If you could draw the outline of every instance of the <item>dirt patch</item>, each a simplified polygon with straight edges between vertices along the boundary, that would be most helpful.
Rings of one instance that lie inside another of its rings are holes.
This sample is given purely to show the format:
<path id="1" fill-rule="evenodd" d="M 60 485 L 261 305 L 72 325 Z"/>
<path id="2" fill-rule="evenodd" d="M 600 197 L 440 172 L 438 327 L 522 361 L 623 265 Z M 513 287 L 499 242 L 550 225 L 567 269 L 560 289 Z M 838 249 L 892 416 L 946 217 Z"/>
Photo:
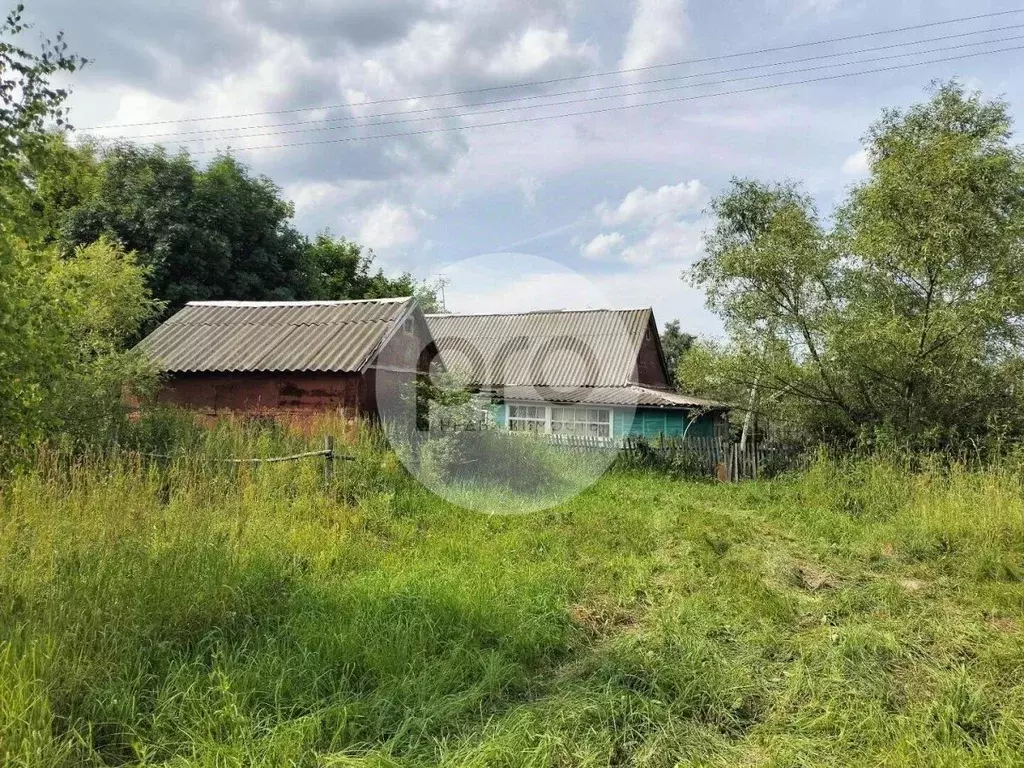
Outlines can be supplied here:
<path id="1" fill-rule="evenodd" d="M 925 589 L 929 586 L 929 582 L 911 578 L 907 578 L 903 579 L 900 579 L 898 583 L 903 589 L 910 593 L 916 593 Z"/>
<path id="2" fill-rule="evenodd" d="M 591 634 L 600 635 L 615 631 L 625 631 L 633 628 L 639 623 L 636 615 L 620 606 L 604 605 L 580 605 L 570 607 L 570 616 L 573 622 Z"/>
<path id="3" fill-rule="evenodd" d="M 1010 618 L 990 617 L 987 623 L 995 631 L 1005 634 L 1018 634 L 1021 630 L 1021 621 Z"/>
<path id="4" fill-rule="evenodd" d="M 809 591 L 814 592 L 825 589 L 833 589 L 839 586 L 839 580 L 820 569 L 814 566 L 807 564 L 798 564 L 793 567 L 793 576 L 797 585 Z"/>

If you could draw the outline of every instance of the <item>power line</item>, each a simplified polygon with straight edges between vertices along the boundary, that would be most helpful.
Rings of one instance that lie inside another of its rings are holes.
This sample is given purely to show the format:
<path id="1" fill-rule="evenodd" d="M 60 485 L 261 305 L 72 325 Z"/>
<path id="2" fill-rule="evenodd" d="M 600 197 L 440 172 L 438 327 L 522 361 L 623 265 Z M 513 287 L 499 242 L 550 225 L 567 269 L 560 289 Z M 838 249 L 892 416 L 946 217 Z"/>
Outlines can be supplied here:
<path id="1" fill-rule="evenodd" d="M 966 22 L 1024 13 L 1024 8 L 1014 9 L 966 16 L 945 20 L 831 38 L 821 40 L 685 60 L 675 62 L 571 76 L 431 94 L 388 98 L 361 102 L 358 106 L 365 106 L 416 100 L 443 98 L 519 88 L 534 87 L 584 79 L 627 74 L 684 65 L 710 62 L 836 43 Z M 207 116 L 84 127 L 82 131 L 161 125 L 297 113 L 354 106 L 350 103 Z"/>
<path id="2" fill-rule="evenodd" d="M 522 118 L 510 120 L 461 126 L 454 126 L 366 136 L 351 136 L 322 140 L 234 148 L 239 152 L 298 147 L 406 137 L 430 134 L 456 132 L 477 128 L 498 127 L 549 120 L 606 113 L 635 108 L 657 106 L 723 96 L 744 94 L 800 85 L 837 80 L 857 76 L 902 70 L 926 65 L 956 61 L 1007 52 L 1024 50 L 1024 45 L 905 64 L 793 81 L 705 94 L 700 94 L 637 104 L 617 105 L 598 109 Z M 224 149 L 196 151 L 196 155 L 223 153 Z"/>
<path id="3" fill-rule="evenodd" d="M 535 109 L 585 103 L 637 96 L 641 96 L 701 87 L 727 85 L 733 83 L 819 71 L 839 66 L 850 66 L 867 64 L 919 55 L 955 50 L 978 45 L 1023 40 L 1023 35 L 1005 38 L 880 57 L 865 61 L 846 62 L 838 65 L 828 64 L 694 84 L 677 85 L 653 89 L 567 100 L 529 106 L 514 106 L 433 116 L 423 116 L 369 123 L 366 127 L 377 127 L 453 118 L 463 118 L 510 112 L 526 109 Z M 352 129 L 360 126 L 342 125 L 332 125 L 307 128 L 297 128 L 279 131 L 265 131 L 210 138 L 224 141 L 337 130 Z M 205 136 L 170 142 L 178 145 L 206 141 Z"/>
<path id="4" fill-rule="evenodd" d="M 822 60 L 832 59 L 967 37 L 985 33 L 1007 31 L 1024 28 L 1024 23 L 917 40 L 788 60 L 656 79 L 633 83 L 623 83 L 551 93 L 504 98 L 465 105 L 465 107 L 479 107 L 523 101 L 530 101 L 671 82 Z M 333 129 L 326 124 L 344 122 L 367 121 L 382 117 L 411 115 L 457 109 L 449 106 L 436 106 L 410 110 L 401 110 L 365 115 L 354 115 L 316 120 L 304 120 L 263 125 L 247 125 L 117 137 L 134 140 L 172 138 L 184 136 L 205 136 L 257 129 L 268 129 L 307 125 L 319 125 L 323 127 L 304 131 L 285 131 L 278 134 L 266 133 L 253 135 L 276 135 Z M 903 56 L 920 55 L 941 51 L 1018 39 L 1014 38 L 997 38 L 956 46 L 906 52 Z M 457 117 L 475 113 L 442 114 L 438 117 Z M 761 77 L 790 74 L 794 72 L 765 73 Z M 835 66 L 847 66 L 866 62 L 844 62 Z M 618 94 L 624 96 L 646 93 L 642 91 Z M 550 106 L 572 102 L 558 102 L 554 104 L 541 104 L 535 106 Z M 219 137 L 226 139 L 247 137 L 238 135 Z M 182 143 L 202 139 L 181 139 Z M 883 60 L 897 57 L 881 57 L 875 60 Z M 718 83 L 712 82 L 697 85 L 713 85 Z"/>

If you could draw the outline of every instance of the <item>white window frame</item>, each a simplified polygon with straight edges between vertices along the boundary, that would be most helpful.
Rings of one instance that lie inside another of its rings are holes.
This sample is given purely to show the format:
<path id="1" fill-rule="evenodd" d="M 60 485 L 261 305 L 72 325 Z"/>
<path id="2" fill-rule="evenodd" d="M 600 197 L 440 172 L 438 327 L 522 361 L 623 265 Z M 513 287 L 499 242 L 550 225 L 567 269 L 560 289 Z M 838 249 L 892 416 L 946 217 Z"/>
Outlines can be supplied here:
<path id="1" fill-rule="evenodd" d="M 506 403 L 506 430 L 511 431 L 525 431 L 512 429 L 512 421 L 528 421 L 540 424 L 541 418 L 524 418 L 519 416 L 513 417 L 513 408 L 524 407 L 543 409 L 544 414 L 543 423 L 543 429 L 537 431 L 548 435 L 557 434 L 562 435 L 581 436 L 574 432 L 568 433 L 564 432 L 554 433 L 552 428 L 554 408 L 574 411 L 573 423 L 607 425 L 608 435 L 593 435 L 588 432 L 582 437 L 592 437 L 609 440 L 613 438 L 614 432 L 614 409 L 607 406 L 565 405 L 541 405 L 534 403 Z M 588 418 L 580 420 L 575 417 L 579 411 L 592 411 L 605 412 L 608 420 L 602 421 L 592 421 Z"/>
<path id="2" fill-rule="evenodd" d="M 551 421 L 550 420 L 550 409 L 543 405 L 539 405 L 534 403 L 507 403 L 506 424 L 507 431 L 539 432 L 545 434 L 550 434 Z M 543 414 L 540 416 L 513 416 L 513 408 L 531 408 L 534 412 L 539 411 Z M 518 422 L 542 425 L 539 429 L 523 429 L 517 430 L 512 427 L 513 421 Z"/>

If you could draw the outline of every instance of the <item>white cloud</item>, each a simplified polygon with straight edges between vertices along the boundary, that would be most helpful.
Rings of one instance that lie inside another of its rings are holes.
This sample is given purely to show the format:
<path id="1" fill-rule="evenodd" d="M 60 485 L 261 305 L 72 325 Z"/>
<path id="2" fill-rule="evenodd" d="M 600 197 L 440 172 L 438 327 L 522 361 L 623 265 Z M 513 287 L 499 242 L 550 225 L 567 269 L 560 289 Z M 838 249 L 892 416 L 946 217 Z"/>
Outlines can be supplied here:
<path id="1" fill-rule="evenodd" d="M 533 208 L 536 204 L 536 195 L 542 185 L 540 181 L 536 176 L 525 174 L 521 175 L 517 183 L 523 198 L 525 206 Z"/>
<path id="2" fill-rule="evenodd" d="M 841 172 L 844 176 L 851 177 L 860 177 L 867 176 L 870 171 L 870 162 L 867 150 L 862 149 L 857 152 L 852 154 L 846 158 L 841 167 Z"/>
<path id="3" fill-rule="evenodd" d="M 699 180 L 695 179 L 670 186 L 666 185 L 654 190 L 649 190 L 641 185 L 627 194 L 619 205 L 613 209 L 605 202 L 598 205 L 596 211 L 604 226 L 614 226 L 630 223 L 651 223 L 669 217 L 681 215 L 691 210 L 705 198 L 707 190 Z"/>
<path id="4" fill-rule="evenodd" d="M 708 190 L 698 179 L 673 184 L 650 190 L 641 186 L 629 192 L 616 207 L 605 201 L 596 206 L 595 213 L 603 227 L 617 227 L 615 231 L 600 233 L 580 248 L 584 257 L 594 259 L 607 259 L 615 257 L 628 264 L 635 265 L 662 263 L 684 264 L 692 262 L 701 252 L 704 232 L 710 222 L 705 219 L 692 219 L 695 210 L 707 196 Z"/>
<path id="5" fill-rule="evenodd" d="M 609 233 L 602 233 L 598 235 L 581 247 L 581 253 L 585 258 L 598 260 L 602 259 L 606 259 L 616 254 L 621 249 L 625 242 L 625 237 L 619 232 L 613 232 Z"/>
<path id="6" fill-rule="evenodd" d="M 418 238 L 420 225 L 430 217 L 422 208 L 401 205 L 385 200 L 369 210 L 359 231 L 358 242 L 376 250 L 384 251 L 401 247 L 410 244 Z"/>
<path id="7" fill-rule="evenodd" d="M 623 69 L 633 69 L 679 59 L 686 49 L 689 37 L 689 21 L 687 16 L 685 0 L 635 0 L 633 18 L 620 64 Z"/>
<path id="8" fill-rule="evenodd" d="M 573 43 L 567 29 L 563 28 L 551 30 L 531 27 L 516 39 L 510 41 L 487 62 L 487 72 L 497 78 L 526 78 L 561 60 L 575 60 L 585 61 L 594 59 L 595 55 L 593 47 L 588 43 Z"/>
<path id="9" fill-rule="evenodd" d="M 701 253 L 703 244 L 703 233 L 709 224 L 706 220 L 686 221 L 666 219 L 656 223 L 653 228 L 631 245 L 622 251 L 622 260 L 630 264 L 674 263 L 689 264 Z"/>

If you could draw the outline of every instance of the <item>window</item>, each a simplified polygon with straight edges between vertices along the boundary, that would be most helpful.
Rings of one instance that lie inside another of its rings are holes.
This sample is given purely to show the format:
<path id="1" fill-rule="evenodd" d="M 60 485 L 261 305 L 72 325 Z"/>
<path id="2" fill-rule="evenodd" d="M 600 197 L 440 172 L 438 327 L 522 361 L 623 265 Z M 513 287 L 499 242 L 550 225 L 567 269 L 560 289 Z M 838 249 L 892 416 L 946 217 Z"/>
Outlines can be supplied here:
<path id="1" fill-rule="evenodd" d="M 409 333 L 413 333 L 413 322 L 412 318 L 407 318 L 403 324 L 403 328 L 404 332 Z"/>
<path id="2" fill-rule="evenodd" d="M 612 410 L 604 408 L 570 407 L 535 405 L 508 405 L 508 429 L 512 431 L 527 431 L 552 434 L 606 438 L 610 438 L 612 433 Z"/>
<path id="3" fill-rule="evenodd" d="M 547 432 L 547 419 L 546 406 L 516 405 L 509 405 L 508 424 L 509 430 L 514 431 Z"/>
<path id="4" fill-rule="evenodd" d="M 606 438 L 611 436 L 611 409 L 604 409 L 573 407 L 551 407 L 551 433 L 556 434 L 565 434 Z"/>

